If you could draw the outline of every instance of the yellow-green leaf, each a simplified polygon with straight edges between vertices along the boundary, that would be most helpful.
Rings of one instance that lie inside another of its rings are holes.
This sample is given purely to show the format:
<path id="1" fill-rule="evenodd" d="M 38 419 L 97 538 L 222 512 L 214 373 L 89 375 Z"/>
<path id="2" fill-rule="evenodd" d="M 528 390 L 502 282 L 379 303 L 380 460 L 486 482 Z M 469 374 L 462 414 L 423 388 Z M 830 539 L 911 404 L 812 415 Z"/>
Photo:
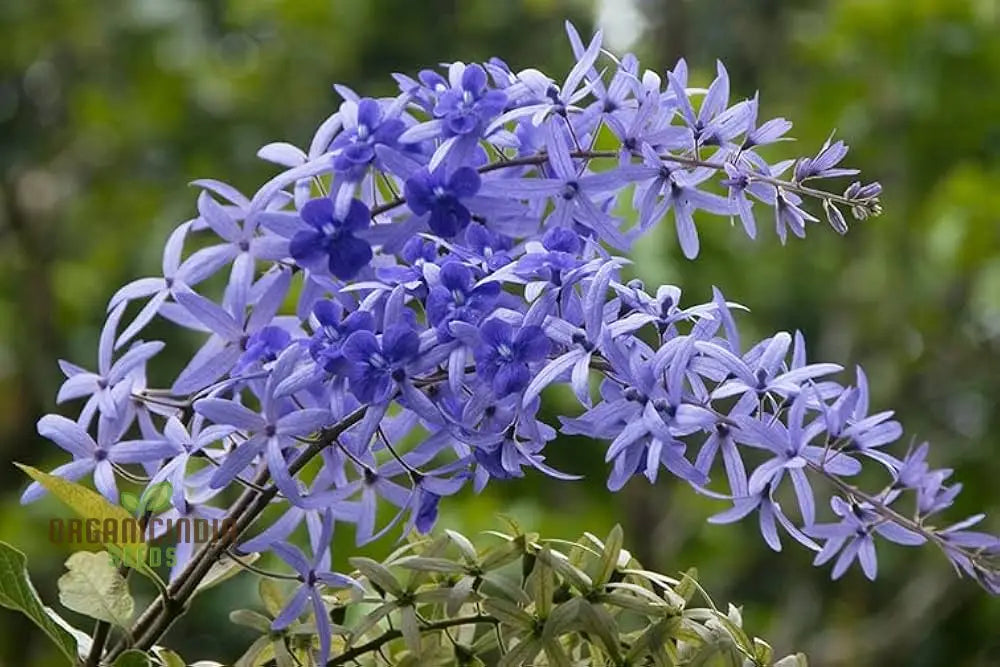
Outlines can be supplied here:
<path id="1" fill-rule="evenodd" d="M 533 570 L 530 590 L 535 606 L 536 614 L 543 619 L 547 618 L 551 612 L 553 603 L 553 595 L 555 587 L 554 575 L 552 570 L 546 563 L 552 559 L 539 557 L 536 561 Z M 551 551 L 547 548 L 541 553 L 551 555 Z"/>
<path id="2" fill-rule="evenodd" d="M 284 605 L 284 598 L 278 585 L 272 579 L 262 578 L 258 586 L 258 590 L 260 598 L 266 609 L 273 617 L 279 614 Z"/>
<path id="3" fill-rule="evenodd" d="M 149 569 L 146 563 L 147 545 L 143 539 L 142 531 L 137 529 L 136 518 L 132 516 L 123 508 L 112 504 L 99 494 L 79 484 L 45 473 L 30 466 L 15 463 L 21 470 L 51 493 L 64 504 L 86 520 L 97 520 L 101 529 L 95 532 L 99 534 L 103 546 L 113 555 L 129 566 L 146 573 Z"/>
<path id="4" fill-rule="evenodd" d="M 143 510 L 155 513 L 163 511 L 170 506 L 171 496 L 173 491 L 171 483 L 167 481 L 163 481 L 155 484 L 151 485 L 144 490 L 139 500 L 139 504 Z"/>
<path id="5" fill-rule="evenodd" d="M 162 665 L 164 667 L 186 667 L 186 662 L 180 655 L 173 651 L 160 646 L 154 646 L 152 651 Z"/>
<path id="6" fill-rule="evenodd" d="M 594 586 L 602 586 L 609 582 L 614 572 L 618 565 L 619 557 L 623 543 L 623 532 L 621 526 L 616 524 L 607 537 L 604 544 L 599 568 L 594 579 Z"/>

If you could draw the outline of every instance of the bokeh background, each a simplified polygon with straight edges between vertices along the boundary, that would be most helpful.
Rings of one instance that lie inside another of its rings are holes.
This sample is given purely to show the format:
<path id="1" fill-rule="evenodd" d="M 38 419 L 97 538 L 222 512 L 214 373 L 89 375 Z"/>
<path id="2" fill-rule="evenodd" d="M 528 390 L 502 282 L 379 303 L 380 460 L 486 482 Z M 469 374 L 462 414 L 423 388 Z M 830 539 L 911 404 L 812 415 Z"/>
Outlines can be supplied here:
<path id="1" fill-rule="evenodd" d="M 833 128 L 854 148 L 849 162 L 885 185 L 884 216 L 855 226 L 845 239 L 824 228 L 783 248 L 769 232 L 755 243 L 719 222 L 701 225 L 703 251 L 697 263 L 683 260 L 668 225 L 634 256 L 642 278 L 681 285 L 690 300 L 708 300 L 712 284 L 753 310 L 740 321 L 748 335 L 800 328 L 811 343 L 811 358 L 866 366 L 878 408 L 895 407 L 910 437 L 936 442 L 933 456 L 966 484 L 954 516 L 990 510 L 990 530 L 1000 527 L 1000 137 L 1000 6 L 998 0 L 175 0 L 1 0 L 0 16 L 0 538 L 26 550 L 37 587 L 51 605 L 66 552 L 46 543 L 46 521 L 58 510 L 50 500 L 21 509 L 16 500 L 25 483 L 10 461 L 52 466 L 59 454 L 33 432 L 38 416 L 54 409 L 58 357 L 92 365 L 105 302 L 119 284 L 157 271 L 165 234 L 195 211 L 191 179 L 217 176 L 251 192 L 273 172 L 253 154 L 271 139 L 307 143 L 314 127 L 340 103 L 330 84 L 339 81 L 372 95 L 393 93 L 390 72 L 413 72 L 446 60 L 482 60 L 498 54 L 516 68 L 532 66 L 561 75 L 572 61 L 561 23 L 569 17 L 585 33 L 603 24 L 611 47 L 636 51 L 646 66 L 661 71 L 686 56 L 698 81 L 708 82 L 718 57 L 728 65 L 736 96 L 761 91 L 762 115 L 792 118 L 797 141 L 787 154 L 812 154 Z M 537 476 L 448 503 L 441 523 L 469 531 L 498 528 L 497 512 L 516 516 L 523 526 L 557 538 L 604 532 L 621 521 L 629 547 L 648 567 L 670 572 L 696 565 L 715 599 L 742 602 L 748 627 L 783 651 L 803 649 L 818 666 L 1000 665 L 1000 603 L 954 573 L 932 549 L 880 548 L 880 578 L 870 584 L 855 570 L 836 583 L 798 547 L 776 555 L 766 548 L 753 526 L 709 526 L 704 520 L 719 507 L 666 480 L 654 487 L 638 479 L 615 497 L 605 492 L 601 449 L 584 440 L 566 439 L 551 447 L 555 463 L 589 475 L 585 482 L 554 484 Z M 189 659 L 234 659 L 253 637 L 226 621 L 226 610 L 253 602 L 249 581 L 216 589 L 173 629 L 167 641 Z M 19 615 L 0 609 L 0 666 L 13 667 L 59 665 L 44 636 Z M 382 554 L 392 545 L 379 543 L 365 553 Z M 346 538 L 338 558 L 355 553 Z"/>

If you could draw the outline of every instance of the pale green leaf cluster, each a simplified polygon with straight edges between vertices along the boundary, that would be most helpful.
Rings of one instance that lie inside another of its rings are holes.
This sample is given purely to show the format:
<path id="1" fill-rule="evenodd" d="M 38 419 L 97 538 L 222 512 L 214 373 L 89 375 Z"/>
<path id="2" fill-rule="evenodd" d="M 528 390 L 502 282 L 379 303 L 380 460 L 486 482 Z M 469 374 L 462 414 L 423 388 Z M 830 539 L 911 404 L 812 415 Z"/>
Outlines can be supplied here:
<path id="1" fill-rule="evenodd" d="M 334 625 L 333 653 L 329 665 L 399 665 L 456 666 L 489 665 L 620 666 L 635 665 L 721 667 L 806 667 L 806 658 L 801 653 L 775 660 L 770 644 L 744 630 L 740 609 L 731 605 L 722 611 L 698 584 L 694 570 L 673 576 L 647 570 L 624 548 L 621 528 L 616 526 L 604 540 L 587 533 L 577 541 L 547 540 L 513 527 L 512 533 L 490 532 L 474 542 L 453 530 L 436 537 L 411 541 L 381 562 L 359 557 L 350 560 L 366 592 L 362 598 L 347 591 L 330 591 L 324 597 Z M 235 665 L 241 667 L 311 665 L 316 644 L 313 618 L 307 615 L 285 630 L 273 631 L 270 626 L 287 596 L 275 582 L 264 579 L 259 589 L 265 613 L 246 609 L 233 612 L 230 620 L 262 633 Z"/>

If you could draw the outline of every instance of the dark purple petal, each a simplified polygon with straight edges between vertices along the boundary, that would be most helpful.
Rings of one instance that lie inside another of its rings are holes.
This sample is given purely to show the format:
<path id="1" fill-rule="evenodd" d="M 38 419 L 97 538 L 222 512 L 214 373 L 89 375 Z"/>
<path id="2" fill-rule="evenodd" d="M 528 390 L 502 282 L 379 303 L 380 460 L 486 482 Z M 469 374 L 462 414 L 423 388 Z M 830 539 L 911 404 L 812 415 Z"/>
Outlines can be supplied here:
<path id="1" fill-rule="evenodd" d="M 373 259 L 372 247 L 365 241 L 350 234 L 342 234 L 331 245 L 329 249 L 329 269 L 333 275 L 343 280 L 348 280 L 352 278 Z"/>
<path id="2" fill-rule="evenodd" d="M 352 199 L 347 212 L 343 220 L 339 225 L 343 230 L 353 232 L 361 231 L 367 228 L 371 221 L 369 208 L 363 202 L 357 199 Z"/>
<path id="3" fill-rule="evenodd" d="M 334 218 L 334 205 L 332 200 L 326 197 L 313 199 L 305 203 L 300 210 L 300 215 L 303 221 L 315 228 L 320 229 L 325 225 L 331 224 Z"/>
<path id="4" fill-rule="evenodd" d="M 449 179 L 448 184 L 448 188 L 454 196 L 460 199 L 473 196 L 478 192 L 481 186 L 481 179 L 477 171 L 469 167 L 461 167 L 454 172 Z"/>

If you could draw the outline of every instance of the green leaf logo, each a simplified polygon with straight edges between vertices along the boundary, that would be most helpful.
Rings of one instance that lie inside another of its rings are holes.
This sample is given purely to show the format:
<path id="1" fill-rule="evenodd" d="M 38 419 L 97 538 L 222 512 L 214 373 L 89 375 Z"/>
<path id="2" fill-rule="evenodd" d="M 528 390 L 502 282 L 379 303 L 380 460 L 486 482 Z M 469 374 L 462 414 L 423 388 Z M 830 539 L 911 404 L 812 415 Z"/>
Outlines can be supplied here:
<path id="1" fill-rule="evenodd" d="M 170 502 L 173 490 L 170 481 L 163 481 L 147 487 L 138 500 L 138 510 L 141 515 L 147 511 L 153 513 L 158 513 L 166 509 L 170 506 Z M 123 496 L 123 507 L 125 500 Z"/>
<path id="2" fill-rule="evenodd" d="M 121 492 L 120 502 L 121 506 L 128 512 L 133 515 L 138 514 L 139 502 L 139 498 L 133 493 L 126 491 Z"/>

